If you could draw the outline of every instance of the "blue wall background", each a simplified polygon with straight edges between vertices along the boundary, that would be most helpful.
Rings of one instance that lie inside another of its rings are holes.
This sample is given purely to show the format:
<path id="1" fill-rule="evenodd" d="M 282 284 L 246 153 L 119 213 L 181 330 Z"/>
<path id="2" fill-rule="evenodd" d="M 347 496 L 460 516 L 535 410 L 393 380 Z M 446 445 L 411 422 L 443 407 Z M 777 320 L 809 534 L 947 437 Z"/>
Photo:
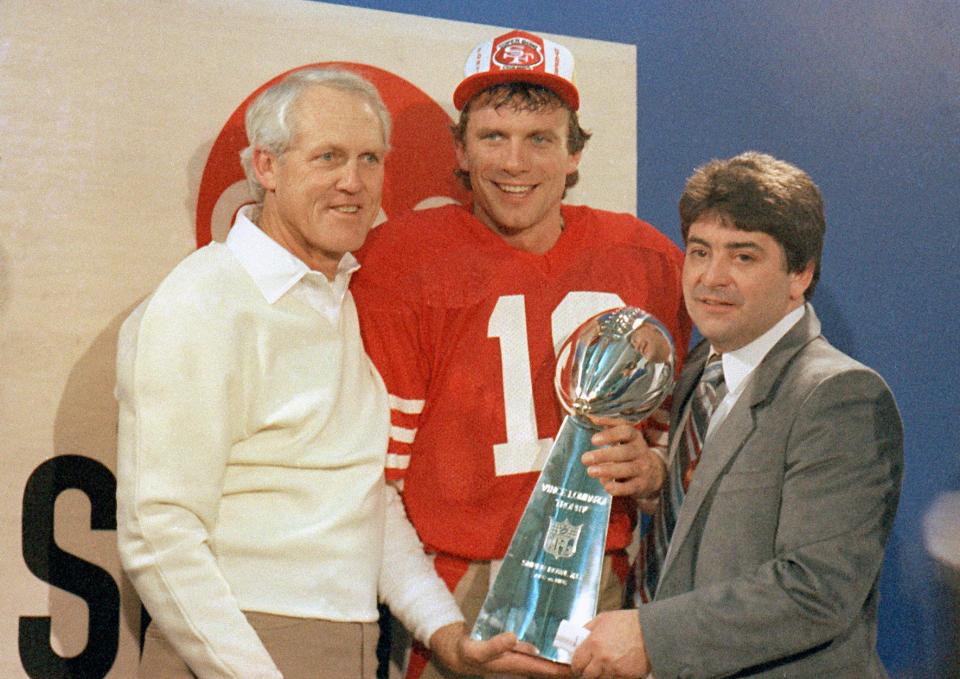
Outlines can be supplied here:
<path id="1" fill-rule="evenodd" d="M 940 492 L 960 489 L 958 378 L 960 215 L 960 3 L 912 0 L 667 2 L 663 0 L 636 1 L 476 2 L 457 5 L 446 0 L 368 0 L 342 4 L 636 44 L 638 64 L 638 214 L 680 242 L 676 203 L 686 177 L 701 162 L 751 149 L 766 151 L 806 169 L 824 192 L 828 223 L 823 276 L 814 301 L 828 337 L 840 348 L 882 372 L 896 394 L 906 426 L 906 472 L 900 509 L 888 550 L 882 585 L 880 652 L 892 677 L 940 677 L 938 638 L 944 606 L 935 584 L 935 564 L 924 552 L 922 517 Z"/>

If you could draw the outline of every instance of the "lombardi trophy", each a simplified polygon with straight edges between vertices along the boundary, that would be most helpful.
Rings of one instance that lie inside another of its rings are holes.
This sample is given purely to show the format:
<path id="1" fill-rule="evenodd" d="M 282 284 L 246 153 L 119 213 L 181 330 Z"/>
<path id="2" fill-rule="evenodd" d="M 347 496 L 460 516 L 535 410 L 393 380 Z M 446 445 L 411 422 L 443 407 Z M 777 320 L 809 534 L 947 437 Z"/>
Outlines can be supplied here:
<path id="1" fill-rule="evenodd" d="M 561 346 L 554 383 L 561 403 L 567 412 L 545 464 L 472 631 L 472 637 L 483 640 L 505 631 L 513 631 L 520 641 L 533 645 L 541 657 L 568 664 L 584 624 L 596 615 L 603 555 L 612 499 L 598 480 L 588 476 L 579 457 L 593 447 L 589 439 L 603 426 L 619 422 L 637 423 L 656 409 L 673 388 L 674 348 L 669 332 L 650 314 L 632 306 L 599 313 L 582 324 Z"/>

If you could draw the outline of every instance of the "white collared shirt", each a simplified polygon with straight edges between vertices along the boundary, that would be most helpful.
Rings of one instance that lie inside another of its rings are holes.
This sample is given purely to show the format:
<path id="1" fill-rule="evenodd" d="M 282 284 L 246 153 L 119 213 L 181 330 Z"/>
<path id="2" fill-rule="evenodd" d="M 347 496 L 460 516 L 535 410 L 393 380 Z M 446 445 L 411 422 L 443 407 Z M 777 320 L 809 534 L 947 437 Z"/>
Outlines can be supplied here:
<path id="1" fill-rule="evenodd" d="M 725 382 L 727 391 L 726 395 L 717 407 L 710 420 L 705 441 L 727 416 L 739 399 L 755 370 L 773 347 L 805 314 L 805 304 L 788 313 L 766 332 L 743 347 L 721 354 Z M 711 345 L 711 353 L 720 353 L 715 350 Z"/>
<path id="2" fill-rule="evenodd" d="M 330 281 L 323 273 L 311 269 L 302 261 L 256 226 L 250 218 L 250 212 L 254 206 L 246 206 L 238 213 L 235 223 L 228 233 L 225 243 L 253 279 L 269 304 L 273 304 L 288 292 L 309 305 L 329 320 L 333 325 L 337 325 L 351 276 L 361 266 L 351 253 L 345 253 L 339 262 L 334 280 Z"/>

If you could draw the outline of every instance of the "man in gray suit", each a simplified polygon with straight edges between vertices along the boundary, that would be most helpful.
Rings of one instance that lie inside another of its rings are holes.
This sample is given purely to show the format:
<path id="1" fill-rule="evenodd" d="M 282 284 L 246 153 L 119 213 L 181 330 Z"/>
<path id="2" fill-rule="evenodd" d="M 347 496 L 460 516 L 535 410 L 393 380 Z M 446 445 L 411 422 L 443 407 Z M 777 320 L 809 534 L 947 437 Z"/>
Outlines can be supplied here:
<path id="1" fill-rule="evenodd" d="M 769 156 L 752 152 L 701 166 L 688 181 L 680 201 L 681 230 L 687 247 L 682 282 L 688 312 L 705 339 L 691 353 L 675 390 L 671 418 L 670 470 L 641 561 L 646 561 L 646 577 L 640 574 L 636 609 L 603 613 L 587 625 L 592 632 L 573 656 L 573 671 L 583 677 L 642 677 L 652 672 L 657 679 L 715 677 L 795 677 L 857 679 L 887 676 L 876 652 L 878 584 L 885 542 L 896 513 L 902 469 L 902 425 L 892 393 L 879 375 L 832 347 L 820 333 L 820 324 L 809 301 L 818 278 L 825 225 L 821 193 L 804 171 Z"/>

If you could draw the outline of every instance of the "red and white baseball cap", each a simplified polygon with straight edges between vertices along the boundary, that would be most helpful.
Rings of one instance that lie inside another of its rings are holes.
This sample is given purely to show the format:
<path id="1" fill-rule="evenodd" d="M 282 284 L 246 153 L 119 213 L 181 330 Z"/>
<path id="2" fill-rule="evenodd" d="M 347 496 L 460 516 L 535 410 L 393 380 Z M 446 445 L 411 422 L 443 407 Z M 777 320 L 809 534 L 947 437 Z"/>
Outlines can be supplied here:
<path id="1" fill-rule="evenodd" d="M 472 50 L 465 64 L 464 71 L 465 76 L 454 92 L 453 99 L 456 109 L 461 110 L 474 95 L 487 88 L 498 84 L 517 81 L 528 82 L 548 88 L 554 92 L 573 110 L 579 110 L 579 94 L 574 82 L 574 57 L 568 49 L 554 42 L 524 31 L 515 30 L 478 45 Z"/>

